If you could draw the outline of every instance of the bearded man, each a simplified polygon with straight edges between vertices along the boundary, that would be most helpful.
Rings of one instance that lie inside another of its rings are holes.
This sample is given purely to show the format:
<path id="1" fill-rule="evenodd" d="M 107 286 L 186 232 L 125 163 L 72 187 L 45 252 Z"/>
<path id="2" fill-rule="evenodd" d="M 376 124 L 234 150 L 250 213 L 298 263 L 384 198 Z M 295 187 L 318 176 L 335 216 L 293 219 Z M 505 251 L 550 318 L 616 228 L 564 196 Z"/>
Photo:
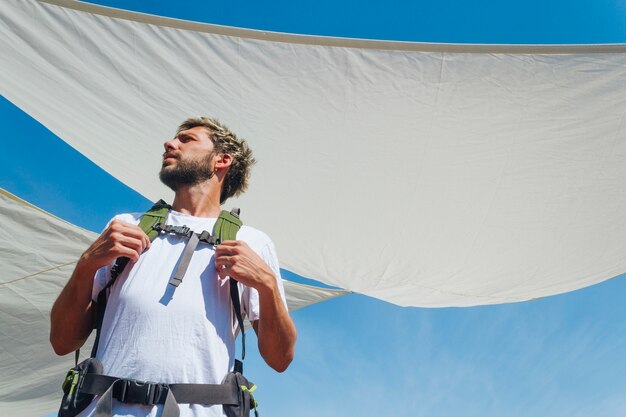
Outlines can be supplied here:
<path id="1" fill-rule="evenodd" d="M 269 366 L 279 372 L 284 371 L 293 359 L 296 331 L 287 309 L 274 245 L 267 235 L 249 226 L 242 226 L 235 240 L 222 242 L 218 245 L 198 244 L 186 270 L 184 282 L 174 289 L 169 283 L 187 243 L 178 236 L 162 234 L 151 242 L 138 225 L 142 213 L 116 215 L 100 236 L 81 256 L 71 277 L 52 308 L 50 341 L 56 353 L 62 355 L 80 349 L 94 327 L 97 296 L 111 278 L 111 267 L 118 257 L 127 257 L 130 261 L 111 287 L 103 321 L 96 356 L 103 364 L 104 374 L 126 379 L 172 384 L 180 383 L 219 384 L 233 368 L 235 360 L 235 341 L 238 329 L 230 298 L 229 277 L 238 281 L 242 309 L 257 333 L 259 352 Z M 166 221 L 167 226 L 186 226 L 197 233 L 212 230 L 225 200 L 246 190 L 254 158 L 246 142 L 216 120 L 196 117 L 183 122 L 172 139 L 165 142 L 160 180 L 176 193 Z M 164 405 L 126 403 L 114 399 L 112 414 L 118 416 L 161 416 Z M 180 416 L 208 417 L 225 415 L 221 406 L 201 404 L 180 404 Z M 96 399 L 80 415 L 94 415 Z"/>

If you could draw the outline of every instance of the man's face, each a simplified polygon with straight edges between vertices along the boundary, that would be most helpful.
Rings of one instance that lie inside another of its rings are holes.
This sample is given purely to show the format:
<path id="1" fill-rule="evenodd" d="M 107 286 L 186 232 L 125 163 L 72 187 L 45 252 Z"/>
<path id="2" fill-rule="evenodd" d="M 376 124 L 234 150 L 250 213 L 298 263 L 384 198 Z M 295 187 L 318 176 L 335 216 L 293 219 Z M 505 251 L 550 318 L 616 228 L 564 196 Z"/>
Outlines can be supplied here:
<path id="1" fill-rule="evenodd" d="M 175 137 L 164 144 L 165 150 L 163 157 L 162 168 L 159 175 L 162 182 L 175 192 L 180 185 L 193 185 L 208 180 L 213 175 L 214 167 L 214 145 L 210 137 L 210 132 L 206 127 L 199 126 L 179 132 Z"/>

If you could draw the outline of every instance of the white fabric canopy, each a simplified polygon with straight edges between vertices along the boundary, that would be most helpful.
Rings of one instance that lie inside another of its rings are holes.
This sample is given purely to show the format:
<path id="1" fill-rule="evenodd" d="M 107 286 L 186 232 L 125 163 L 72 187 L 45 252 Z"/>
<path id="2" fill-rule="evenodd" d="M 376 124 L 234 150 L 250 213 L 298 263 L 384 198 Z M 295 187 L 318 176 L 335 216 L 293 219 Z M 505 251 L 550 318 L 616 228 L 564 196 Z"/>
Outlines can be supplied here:
<path id="1" fill-rule="evenodd" d="M 250 191 L 235 204 L 244 208 L 247 223 L 271 233 L 286 269 L 323 282 L 404 305 L 439 307 L 522 301 L 578 289 L 626 272 L 626 193 L 622 192 L 626 179 L 626 89 L 626 46 L 503 46 L 439 45 L 349 40 L 276 34 L 177 21 L 66 1 L 7 0 L 0 9 L 0 90 L 6 97 L 108 172 L 152 200 L 170 195 L 157 178 L 163 141 L 172 136 L 177 124 L 190 115 L 213 115 L 250 141 L 259 161 Z"/>
<path id="2" fill-rule="evenodd" d="M 0 219 L 3 232 L 0 236 L 0 257 L 3 271 L 0 280 L 0 367 L 2 374 L 0 381 L 0 408 L 3 416 L 42 416 L 59 406 L 61 396 L 60 385 L 66 372 L 73 364 L 73 358 L 56 356 L 48 342 L 50 309 L 54 300 L 70 276 L 76 260 L 97 235 L 70 224 L 47 213 L 0 189 Z M 320 288 L 284 281 L 285 291 L 290 311 L 345 294 L 347 291 Z M 84 355 L 89 353 L 92 343 L 91 339 L 83 350 Z"/>

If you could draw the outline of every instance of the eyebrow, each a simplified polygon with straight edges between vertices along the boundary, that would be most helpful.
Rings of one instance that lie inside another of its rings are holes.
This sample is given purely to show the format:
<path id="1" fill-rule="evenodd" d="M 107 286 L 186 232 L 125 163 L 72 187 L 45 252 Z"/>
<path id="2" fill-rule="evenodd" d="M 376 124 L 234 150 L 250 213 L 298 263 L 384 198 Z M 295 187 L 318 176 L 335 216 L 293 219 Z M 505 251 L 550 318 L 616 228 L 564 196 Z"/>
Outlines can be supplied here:
<path id="1" fill-rule="evenodd" d="M 194 134 L 180 132 L 174 137 L 177 138 L 182 138 L 189 137 L 195 139 L 197 139 L 197 136 L 193 135 Z"/>

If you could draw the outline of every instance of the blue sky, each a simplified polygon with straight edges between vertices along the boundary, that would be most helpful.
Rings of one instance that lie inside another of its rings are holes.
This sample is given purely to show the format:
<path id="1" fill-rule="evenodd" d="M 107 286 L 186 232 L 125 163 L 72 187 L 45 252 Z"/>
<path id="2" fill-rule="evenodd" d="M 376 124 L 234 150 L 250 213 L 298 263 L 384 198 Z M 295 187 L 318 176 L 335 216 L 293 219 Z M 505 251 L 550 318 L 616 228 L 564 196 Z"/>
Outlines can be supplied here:
<path id="1" fill-rule="evenodd" d="M 299 332 L 296 359 L 288 371 L 277 375 L 265 365 L 254 349 L 249 349 L 245 371 L 259 386 L 258 395 L 263 416 L 482 416 L 625 416 L 626 408 L 626 280 L 622 277 L 589 288 L 532 302 L 484 307 L 432 309 L 402 308 L 365 296 L 349 295 L 293 313 Z M 188 1 L 171 2 L 102 0 L 95 3 L 185 19 L 266 30 L 324 35 L 431 42 L 495 43 L 626 43 L 626 1 L 567 2 L 563 1 L 490 2 L 486 1 L 374 2 L 317 1 L 307 4 L 283 1 L 234 2 Z M 0 102 L 0 118 L 8 146 L 0 155 L 3 171 L 0 186 L 70 222 L 98 232 L 117 211 L 142 211 L 151 203 L 109 176 L 3 98 Z M 307 281 L 286 272 L 286 278 Z"/>

